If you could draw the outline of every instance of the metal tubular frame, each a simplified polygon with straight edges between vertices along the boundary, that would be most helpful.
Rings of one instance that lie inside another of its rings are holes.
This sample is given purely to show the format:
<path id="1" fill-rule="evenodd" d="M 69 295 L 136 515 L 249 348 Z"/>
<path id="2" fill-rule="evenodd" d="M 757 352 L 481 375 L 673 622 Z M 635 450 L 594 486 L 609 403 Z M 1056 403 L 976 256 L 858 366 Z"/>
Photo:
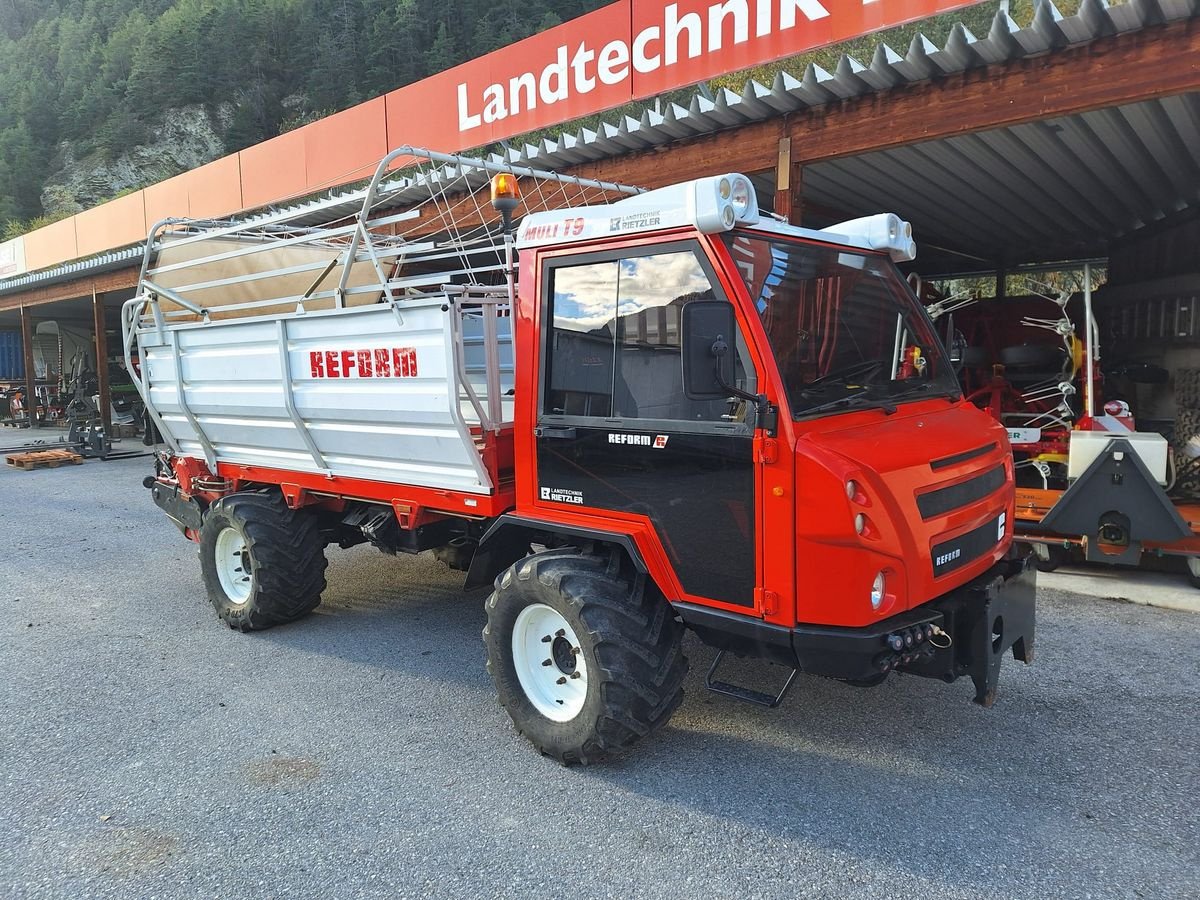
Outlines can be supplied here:
<path id="1" fill-rule="evenodd" d="M 122 304 L 121 316 L 122 326 L 122 344 L 127 373 L 133 382 L 143 400 L 146 409 L 163 439 L 171 450 L 178 453 L 180 448 L 164 425 L 162 417 L 151 401 L 149 391 L 144 376 L 138 373 L 138 367 L 133 366 L 132 355 L 133 346 L 138 333 L 136 324 L 141 314 L 139 310 L 149 304 L 157 307 L 157 301 L 138 295 Z M 156 327 L 161 331 L 161 315 L 156 317 Z"/>
<path id="2" fill-rule="evenodd" d="M 170 335 L 170 345 L 177 376 L 176 382 L 177 386 L 178 404 L 185 417 L 196 433 L 203 450 L 205 458 L 210 470 L 215 473 L 217 469 L 215 449 L 205 433 L 198 419 L 190 408 L 186 398 L 186 381 L 184 377 L 181 355 L 179 345 L 179 334 L 178 330 L 171 330 Z"/>
<path id="3" fill-rule="evenodd" d="M 290 368 L 289 340 L 286 319 L 280 318 L 277 322 L 277 335 L 281 372 L 281 378 L 284 401 L 289 417 L 317 466 L 327 478 L 332 478 L 332 472 L 310 433 L 307 422 L 302 418 L 295 403 Z"/>
<path id="4" fill-rule="evenodd" d="M 331 300 L 334 311 L 347 310 L 346 298 L 358 294 L 380 294 L 401 320 L 406 299 L 445 297 L 452 354 L 449 397 L 452 415 L 465 436 L 473 426 L 463 415 L 462 402 L 469 403 L 484 434 L 501 432 L 504 422 L 498 319 L 502 309 L 511 310 L 516 294 L 512 234 L 491 234 L 475 194 L 486 186 L 491 174 L 507 173 L 560 185 L 549 197 L 537 192 L 542 208 L 570 205 L 565 188 L 624 195 L 642 193 L 641 188 L 511 164 L 499 159 L 481 159 L 405 146 L 393 150 L 381 160 L 365 190 L 322 204 L 279 211 L 241 221 L 164 218 L 151 226 L 140 270 L 138 294 L 122 306 L 122 338 L 126 364 L 150 415 L 174 453 L 182 452 L 150 398 L 148 372 L 138 376 L 132 362 L 139 334 L 154 333 L 158 343 L 170 348 L 176 368 L 180 410 L 198 436 L 207 463 L 215 472 L 217 451 L 186 400 L 179 329 L 218 327 L 207 308 L 189 298 L 188 293 L 254 283 L 269 285 L 271 279 L 313 273 L 314 279 L 304 292 L 220 305 L 222 311 L 252 314 L 255 309 L 294 303 L 296 312 L 278 316 L 277 329 L 285 411 L 319 470 L 329 477 L 333 474 L 297 407 L 290 376 L 288 319 L 306 313 L 308 303 Z M 333 259 L 296 262 L 230 276 L 219 273 L 173 288 L 158 283 L 161 275 L 224 262 L 286 247 L 328 248 Z M 481 398 L 467 369 L 464 316 L 477 316 L 481 319 L 486 396 Z M 153 266 L 162 250 L 219 238 L 252 242 L 193 259 Z M 421 219 L 421 204 L 434 203 L 451 240 L 439 240 L 414 229 L 412 241 L 393 226 Z M 345 203 L 356 203 L 362 199 L 352 223 L 331 209 L 329 225 L 311 225 L 313 215 Z M 351 287 L 353 267 L 369 262 L 378 282 Z M 399 158 L 430 165 L 412 177 L 389 171 Z M 389 275 L 385 268 L 389 261 L 423 264 L 427 271 Z M 335 286 L 321 290 L 338 264 L 343 267 Z M 480 276 L 494 277 L 503 272 L 503 284 L 481 285 Z M 458 208 L 471 213 L 464 228 L 454 218 Z M 168 244 L 164 235 L 171 228 L 185 229 Z M 175 304 L 178 310 L 162 310 L 159 299 Z M 480 458 L 477 468 L 485 482 L 490 480 Z M 466 285 L 443 283 L 455 278 L 469 281 Z"/>

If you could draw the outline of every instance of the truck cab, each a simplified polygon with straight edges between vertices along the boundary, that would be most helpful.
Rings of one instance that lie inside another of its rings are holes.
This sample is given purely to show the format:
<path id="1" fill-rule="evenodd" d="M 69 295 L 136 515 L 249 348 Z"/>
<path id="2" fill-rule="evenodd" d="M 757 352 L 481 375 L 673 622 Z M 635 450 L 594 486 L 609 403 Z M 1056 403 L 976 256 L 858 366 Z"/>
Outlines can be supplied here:
<path id="1" fill-rule="evenodd" d="M 716 646 L 867 684 L 894 670 L 941 675 L 971 665 L 981 704 L 995 698 L 995 658 L 1012 649 L 1017 658 L 1033 658 L 1033 573 L 1012 547 L 1013 471 L 1006 433 L 1000 425 L 962 398 L 953 366 L 928 317 L 895 264 L 916 255 L 908 224 L 888 213 L 815 232 L 759 215 L 749 179 L 733 173 L 650 192 L 601 210 L 529 215 L 516 238 L 521 262 L 516 319 L 517 509 L 499 525 L 534 523 L 621 542 L 686 624 Z M 964 644 L 976 643 L 970 664 L 933 651 L 950 623 Z M 979 608 L 980 585 L 999 576 L 1006 587 L 1006 615 L 994 585 L 991 613 Z"/>

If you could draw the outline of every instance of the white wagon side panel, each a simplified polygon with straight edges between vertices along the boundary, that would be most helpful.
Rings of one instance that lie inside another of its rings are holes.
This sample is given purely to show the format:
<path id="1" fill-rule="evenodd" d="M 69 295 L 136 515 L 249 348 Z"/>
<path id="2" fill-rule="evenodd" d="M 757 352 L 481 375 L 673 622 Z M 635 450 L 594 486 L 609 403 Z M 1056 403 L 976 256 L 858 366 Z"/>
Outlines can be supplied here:
<path id="1" fill-rule="evenodd" d="M 406 302 L 279 317 L 232 320 L 142 330 L 138 334 L 143 370 L 151 404 L 160 414 L 168 441 L 185 454 L 225 462 L 377 480 L 471 493 L 489 493 L 493 487 L 470 430 L 479 420 L 457 389 L 454 317 L 459 314 L 441 297 Z M 463 316 L 463 367 L 485 409 L 487 398 L 480 319 Z M 510 423 L 513 362 L 509 317 L 499 316 L 497 321 L 503 420 Z"/>

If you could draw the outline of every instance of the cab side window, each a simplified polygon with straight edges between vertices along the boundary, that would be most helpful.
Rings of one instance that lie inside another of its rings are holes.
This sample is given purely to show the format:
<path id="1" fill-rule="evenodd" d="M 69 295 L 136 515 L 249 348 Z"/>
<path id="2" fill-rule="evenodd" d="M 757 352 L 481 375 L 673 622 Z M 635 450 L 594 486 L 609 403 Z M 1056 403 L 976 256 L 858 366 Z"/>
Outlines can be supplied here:
<path id="1" fill-rule="evenodd" d="M 688 301 L 725 299 L 695 250 L 687 248 L 644 255 L 632 255 L 575 265 L 562 265 L 551 270 L 550 326 L 544 413 L 551 415 L 699 422 L 743 421 L 747 413 L 741 401 L 690 401 L 683 391 L 680 325 L 682 308 Z M 738 386 L 753 393 L 757 385 L 743 338 L 738 334 Z"/>

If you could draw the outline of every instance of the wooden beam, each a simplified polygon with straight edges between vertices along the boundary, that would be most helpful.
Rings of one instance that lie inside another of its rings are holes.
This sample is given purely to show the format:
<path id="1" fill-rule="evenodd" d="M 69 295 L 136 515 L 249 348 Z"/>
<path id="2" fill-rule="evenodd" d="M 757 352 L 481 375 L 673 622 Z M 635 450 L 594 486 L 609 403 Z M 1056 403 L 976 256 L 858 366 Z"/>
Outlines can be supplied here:
<path id="1" fill-rule="evenodd" d="M 21 314 L 21 329 L 25 371 L 26 392 L 24 397 L 25 405 L 31 428 L 37 428 L 37 409 L 36 376 L 34 363 L 32 318 L 28 307 L 22 306 L 20 310 Z"/>
<path id="2" fill-rule="evenodd" d="M 775 167 L 780 139 L 791 137 L 791 162 L 806 164 L 920 142 L 1133 103 L 1200 90 L 1200 18 L 1103 38 L 1079 47 L 973 69 L 884 92 L 869 94 L 628 155 L 579 166 L 571 170 L 576 174 L 655 187 L 672 182 L 728 171 L 761 172 Z"/>
<path id="3" fill-rule="evenodd" d="M 652 188 L 729 171 L 738 171 L 750 174 L 772 170 L 776 164 L 779 139 L 787 136 L 784 118 L 775 118 L 758 123 L 648 150 L 581 165 L 567 170 L 579 176 L 620 182 Z"/>
<path id="4" fill-rule="evenodd" d="M 92 277 L 84 277 L 22 292 L 0 296 L 0 310 L 13 309 L 23 306 L 36 306 L 71 299 L 88 299 L 93 292 L 108 292 L 136 288 L 140 269 L 140 264 L 128 268 L 117 270 Z"/>
<path id="5" fill-rule="evenodd" d="M 100 419 L 107 435 L 112 433 L 111 407 L 111 400 L 107 362 L 108 358 L 105 309 L 102 294 L 93 292 L 92 296 L 93 316 L 95 332 L 94 342 L 96 357 L 96 370 L 98 385 Z"/>
<path id="6" fill-rule="evenodd" d="M 789 136 L 779 139 L 778 159 L 775 167 L 776 183 L 773 211 L 786 219 L 791 224 L 800 226 L 803 213 L 802 182 L 802 166 L 792 158 L 792 140 Z"/>

